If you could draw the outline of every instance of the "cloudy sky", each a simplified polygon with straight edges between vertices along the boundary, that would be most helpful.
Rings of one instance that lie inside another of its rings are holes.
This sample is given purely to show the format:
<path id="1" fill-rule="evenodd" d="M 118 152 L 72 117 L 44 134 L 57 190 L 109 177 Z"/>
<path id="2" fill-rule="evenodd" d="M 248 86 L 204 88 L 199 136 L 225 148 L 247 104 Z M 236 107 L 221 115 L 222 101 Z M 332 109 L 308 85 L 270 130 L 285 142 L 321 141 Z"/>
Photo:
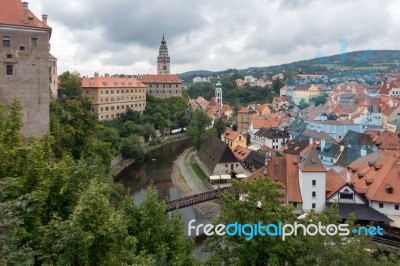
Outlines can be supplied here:
<path id="1" fill-rule="evenodd" d="M 122 73 L 131 74 L 156 72 L 156 59 L 163 32 L 165 35 L 171 59 L 171 73 L 179 73 L 192 70 L 224 70 L 228 68 L 245 68 L 253 66 L 266 66 L 292 62 L 298 60 L 314 58 L 319 54 L 327 55 L 338 54 L 342 50 L 351 51 L 369 49 L 399 49 L 400 30 L 399 1 L 339 0 L 249 0 L 245 1 L 233 0 L 104 0 L 37 0 L 29 2 L 29 7 L 37 17 L 44 13 L 49 16 L 48 23 L 53 29 L 51 41 L 51 51 L 58 59 L 59 73 L 67 70 L 77 71 L 84 75 L 91 75 L 95 72 L 104 73 Z M 340 42 L 348 44 L 340 49 Z"/>

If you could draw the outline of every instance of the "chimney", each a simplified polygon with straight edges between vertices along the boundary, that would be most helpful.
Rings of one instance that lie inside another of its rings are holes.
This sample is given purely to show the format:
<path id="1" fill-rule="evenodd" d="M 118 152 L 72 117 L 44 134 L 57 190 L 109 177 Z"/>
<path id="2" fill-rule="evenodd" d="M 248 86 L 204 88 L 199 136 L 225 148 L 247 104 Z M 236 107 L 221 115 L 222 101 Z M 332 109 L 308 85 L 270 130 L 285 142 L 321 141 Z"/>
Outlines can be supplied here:
<path id="1" fill-rule="evenodd" d="M 347 167 L 347 169 L 346 182 L 350 182 L 351 180 L 351 171 L 350 167 Z"/>
<path id="2" fill-rule="evenodd" d="M 325 139 L 321 139 L 321 149 L 322 151 L 325 147 L 326 141 Z"/>
<path id="3" fill-rule="evenodd" d="M 99 73 L 97 72 L 95 72 L 94 75 L 94 77 L 99 77 Z"/>
<path id="4" fill-rule="evenodd" d="M 362 157 L 367 155 L 367 150 L 363 148 L 360 150 L 360 154 Z"/>
<path id="5" fill-rule="evenodd" d="M 42 14 L 42 22 L 46 25 L 47 25 L 47 21 L 48 15 L 44 14 Z"/>
<path id="6" fill-rule="evenodd" d="M 265 178 L 268 174 L 268 168 L 269 154 L 267 150 L 265 156 L 265 161 L 264 174 Z"/>
<path id="7" fill-rule="evenodd" d="M 103 76 L 108 77 L 111 75 L 109 73 L 104 73 L 106 74 Z"/>
<path id="8" fill-rule="evenodd" d="M 23 23 L 26 24 L 28 23 L 28 2 L 22 2 L 24 10 L 23 11 Z"/>
<path id="9" fill-rule="evenodd" d="M 348 113 L 348 118 L 351 119 L 352 119 L 352 114 L 350 113 Z"/>
<path id="10" fill-rule="evenodd" d="M 314 144 L 313 139 L 314 138 L 310 138 L 309 140 L 309 144 L 312 145 Z"/>
<path id="11" fill-rule="evenodd" d="M 343 152 L 345 147 L 346 146 L 341 145 L 340 147 L 340 151 Z"/>

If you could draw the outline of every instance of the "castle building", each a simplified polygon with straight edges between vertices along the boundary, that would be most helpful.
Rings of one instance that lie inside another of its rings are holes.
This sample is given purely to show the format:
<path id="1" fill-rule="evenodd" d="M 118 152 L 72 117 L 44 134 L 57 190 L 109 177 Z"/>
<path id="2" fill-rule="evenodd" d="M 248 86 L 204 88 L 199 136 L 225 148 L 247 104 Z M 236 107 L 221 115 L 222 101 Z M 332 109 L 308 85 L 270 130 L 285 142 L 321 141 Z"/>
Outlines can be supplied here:
<path id="1" fill-rule="evenodd" d="M 101 76 L 97 73 L 95 73 L 94 77 L 84 77 L 82 80 L 82 95 L 87 96 L 92 102 L 92 111 L 98 114 L 98 121 L 105 120 L 111 120 L 119 117 L 126 112 L 127 109 L 130 108 L 136 111 L 143 112 L 146 105 L 146 86 L 140 82 L 136 78 L 130 77 L 110 77 L 107 73 L 105 76 Z"/>
<path id="2" fill-rule="evenodd" d="M 147 93 L 155 97 L 160 98 L 165 98 L 172 97 L 181 96 L 182 90 L 182 81 L 178 75 L 170 74 L 170 58 L 168 54 L 168 48 L 163 34 L 163 36 L 157 59 L 157 74 L 149 74 L 139 75 L 138 80 L 142 83 L 147 87 Z"/>
<path id="3" fill-rule="evenodd" d="M 51 97 L 53 98 L 57 98 L 58 96 L 58 79 L 57 62 L 57 58 L 55 57 L 51 54 L 49 54 L 49 80 Z"/>
<path id="4" fill-rule="evenodd" d="M 6 1 L 0 1 L 0 37 L 2 41 L 0 45 L 0 49 L 2 56 L 0 58 L 0 99 L 2 103 L 6 103 L 10 101 L 15 97 L 19 99 L 23 108 L 23 123 L 22 134 L 24 138 L 32 136 L 40 137 L 49 131 L 49 104 L 50 100 L 49 83 L 49 42 L 52 30 L 47 24 L 47 15 L 43 15 L 41 20 L 36 17 L 28 8 L 28 3 L 17 0 L 8 0 Z"/>

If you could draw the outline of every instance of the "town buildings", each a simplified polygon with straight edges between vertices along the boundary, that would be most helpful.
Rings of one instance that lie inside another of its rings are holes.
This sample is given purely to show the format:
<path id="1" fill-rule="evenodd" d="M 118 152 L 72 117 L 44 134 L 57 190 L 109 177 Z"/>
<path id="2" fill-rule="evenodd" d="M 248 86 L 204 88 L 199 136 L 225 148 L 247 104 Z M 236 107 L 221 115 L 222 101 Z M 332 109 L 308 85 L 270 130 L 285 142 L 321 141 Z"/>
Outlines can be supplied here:
<path id="1" fill-rule="evenodd" d="M 49 75 L 49 65 L 51 60 L 55 60 L 49 58 L 49 41 L 51 36 L 52 30 L 47 24 L 47 15 L 42 15 L 41 20 L 36 17 L 28 8 L 28 3 L 17 0 L 9 0 L 7 1 L 0 1 L 0 29 L 2 41 L 0 48 L 3 56 L 0 59 L 1 63 L 0 72 L 0 98 L 2 102 L 9 102 L 15 97 L 20 101 L 23 108 L 23 124 L 22 133 L 24 137 L 34 136 L 39 137 L 47 133 L 49 129 L 49 111 L 50 93 L 49 82 L 54 83 L 54 77 Z"/>
<path id="2" fill-rule="evenodd" d="M 99 74 L 95 73 L 94 77 L 84 77 L 82 80 L 82 94 L 88 97 L 92 102 L 92 111 L 96 113 L 99 120 L 111 120 L 120 117 L 129 108 L 136 111 L 143 112 L 146 105 L 146 86 L 133 77 L 130 78 L 126 77 L 111 77 L 107 74 L 103 76 L 99 76 Z"/>
<path id="3" fill-rule="evenodd" d="M 235 156 L 232 150 L 228 146 L 227 144 L 220 140 L 215 137 L 209 137 L 205 142 L 197 153 L 196 159 L 198 164 L 205 174 L 209 176 L 216 175 L 235 175 L 244 173 L 244 168 Z"/>

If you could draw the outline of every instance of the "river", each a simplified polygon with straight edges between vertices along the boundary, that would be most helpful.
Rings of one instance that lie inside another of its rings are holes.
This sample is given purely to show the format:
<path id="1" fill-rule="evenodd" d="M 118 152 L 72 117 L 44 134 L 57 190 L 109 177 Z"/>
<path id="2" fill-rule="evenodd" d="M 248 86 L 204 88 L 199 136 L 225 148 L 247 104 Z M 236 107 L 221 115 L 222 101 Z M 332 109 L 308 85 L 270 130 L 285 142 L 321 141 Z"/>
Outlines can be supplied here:
<path id="1" fill-rule="evenodd" d="M 190 147 L 190 140 L 182 140 L 180 141 L 166 144 L 150 152 L 142 159 L 134 163 L 119 174 L 114 180 L 124 185 L 126 193 L 132 196 L 136 204 L 140 204 L 151 182 L 153 183 L 158 192 L 160 199 L 175 199 L 179 197 L 177 188 L 175 188 L 171 179 L 171 172 L 173 163 L 184 150 Z M 187 207 L 180 210 L 184 221 L 186 235 L 188 235 L 187 229 L 187 225 L 190 220 L 195 219 L 197 224 L 201 223 L 206 224 L 211 222 L 196 212 L 193 207 Z M 201 249 L 204 238 L 200 237 L 195 239 L 196 245 L 194 252 L 197 258 L 202 259 L 208 256 L 207 254 L 202 252 Z"/>

